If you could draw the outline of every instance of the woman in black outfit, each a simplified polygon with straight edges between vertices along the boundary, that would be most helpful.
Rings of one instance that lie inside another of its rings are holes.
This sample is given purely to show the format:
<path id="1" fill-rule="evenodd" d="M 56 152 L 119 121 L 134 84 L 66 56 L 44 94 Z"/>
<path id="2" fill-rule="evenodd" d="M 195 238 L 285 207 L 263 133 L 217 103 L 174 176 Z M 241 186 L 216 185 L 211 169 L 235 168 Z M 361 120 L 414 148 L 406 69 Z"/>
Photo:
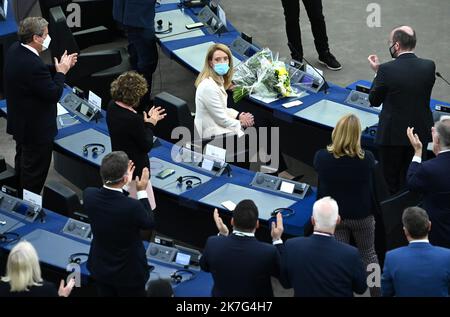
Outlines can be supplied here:
<path id="1" fill-rule="evenodd" d="M 153 146 L 153 127 L 161 120 L 165 117 L 164 109 L 154 106 L 147 112 L 139 113 L 135 110 L 139 105 L 141 99 L 146 93 L 148 89 L 146 79 L 142 76 L 134 71 L 122 73 L 111 85 L 111 95 L 113 100 L 109 105 L 106 119 L 109 131 L 113 151 L 124 151 L 135 165 L 135 170 L 133 179 L 141 175 L 143 168 L 147 167 L 150 171 L 149 153 Z M 154 197 L 150 182 L 147 190 L 150 203 L 153 210 L 155 207 Z M 129 190 L 131 195 L 134 196 L 136 192 L 134 182 L 131 182 Z"/>
<path id="2" fill-rule="evenodd" d="M 359 118 L 351 114 L 341 118 L 332 132 L 332 142 L 328 147 L 317 152 L 314 159 L 314 166 L 318 174 L 318 188 L 317 199 L 327 196 L 333 197 L 338 203 L 341 222 L 336 228 L 335 235 L 336 239 L 345 243 L 350 243 L 350 236 L 352 235 L 366 267 L 370 264 L 378 264 L 374 243 L 375 239 L 375 220 L 372 214 L 373 196 L 373 172 L 375 165 L 375 160 L 372 152 L 361 150 L 361 127 Z M 370 288 L 372 296 L 379 295 L 379 288 Z"/>
<path id="3" fill-rule="evenodd" d="M 38 256 L 33 246 L 28 241 L 21 241 L 11 250 L 7 261 L 6 276 L 2 277 L 0 283 L 0 297 L 68 297 L 70 294 L 75 284 L 75 280 L 71 279 L 65 287 L 62 279 L 58 291 L 53 283 L 46 282 L 42 279 Z"/>

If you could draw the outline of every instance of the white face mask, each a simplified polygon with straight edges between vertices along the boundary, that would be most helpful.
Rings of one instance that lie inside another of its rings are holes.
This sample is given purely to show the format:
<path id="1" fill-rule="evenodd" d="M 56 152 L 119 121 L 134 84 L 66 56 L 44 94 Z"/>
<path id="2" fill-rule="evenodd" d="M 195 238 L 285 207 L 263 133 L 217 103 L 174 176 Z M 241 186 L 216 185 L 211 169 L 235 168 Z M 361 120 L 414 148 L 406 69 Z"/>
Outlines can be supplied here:
<path id="1" fill-rule="evenodd" d="M 43 50 L 43 51 L 48 49 L 51 41 L 51 38 L 49 34 L 48 34 L 46 38 L 45 39 L 42 44 Z"/>

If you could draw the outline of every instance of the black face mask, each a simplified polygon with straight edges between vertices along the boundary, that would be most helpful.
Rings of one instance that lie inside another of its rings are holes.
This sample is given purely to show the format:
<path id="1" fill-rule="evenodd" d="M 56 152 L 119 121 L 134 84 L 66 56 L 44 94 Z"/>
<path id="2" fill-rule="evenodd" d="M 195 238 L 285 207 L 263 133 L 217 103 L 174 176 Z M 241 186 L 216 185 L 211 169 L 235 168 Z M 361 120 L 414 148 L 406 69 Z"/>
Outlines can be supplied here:
<path id="1" fill-rule="evenodd" d="M 397 53 L 397 50 L 394 49 L 394 47 L 396 43 L 393 44 L 393 45 L 389 47 L 389 51 L 392 58 L 396 58 L 395 54 Z"/>

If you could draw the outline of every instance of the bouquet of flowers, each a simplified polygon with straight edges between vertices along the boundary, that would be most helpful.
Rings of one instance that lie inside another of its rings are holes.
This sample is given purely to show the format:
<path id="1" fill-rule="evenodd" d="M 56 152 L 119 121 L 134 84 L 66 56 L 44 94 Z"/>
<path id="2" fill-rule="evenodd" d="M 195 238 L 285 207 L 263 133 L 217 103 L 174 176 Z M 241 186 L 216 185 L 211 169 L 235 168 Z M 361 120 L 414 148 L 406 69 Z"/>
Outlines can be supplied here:
<path id="1" fill-rule="evenodd" d="M 283 97 L 294 97 L 298 95 L 293 90 L 290 83 L 290 77 L 284 62 L 278 60 L 278 54 L 274 57 L 272 53 L 267 47 L 255 54 L 246 61 L 236 66 L 233 78 L 236 87 L 233 89 L 233 100 L 238 103 L 241 99 L 250 94 L 254 94 L 264 98 Z"/>

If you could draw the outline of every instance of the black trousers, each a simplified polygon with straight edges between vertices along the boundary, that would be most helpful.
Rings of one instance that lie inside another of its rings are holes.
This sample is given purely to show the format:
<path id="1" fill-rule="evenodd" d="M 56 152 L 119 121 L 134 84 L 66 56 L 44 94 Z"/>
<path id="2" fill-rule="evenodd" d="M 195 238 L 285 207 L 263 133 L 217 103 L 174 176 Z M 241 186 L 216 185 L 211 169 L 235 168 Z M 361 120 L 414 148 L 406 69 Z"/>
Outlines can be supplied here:
<path id="1" fill-rule="evenodd" d="M 39 195 L 46 181 L 52 157 L 53 143 L 35 144 L 22 144 L 16 142 L 15 168 L 18 178 L 19 196 L 23 188 Z"/>
<path id="2" fill-rule="evenodd" d="M 291 45 L 291 55 L 293 59 L 300 60 L 303 58 L 303 51 L 300 26 L 300 0 L 281 0 L 284 11 L 286 31 L 288 41 Z M 319 55 L 321 55 L 329 50 L 329 47 L 325 21 L 323 13 L 322 0 L 302 0 L 310 21 L 316 49 Z"/>
<path id="3" fill-rule="evenodd" d="M 130 56 L 130 61 L 131 67 L 139 73 L 144 76 L 148 84 L 148 92 L 142 97 L 141 102 L 137 110 L 139 114 L 143 111 L 147 111 L 150 104 L 150 98 L 152 86 L 152 76 L 156 69 L 158 62 L 158 54 L 156 40 L 154 32 L 148 29 L 131 27 L 127 26 L 126 28 L 128 39 L 128 52 Z"/>
<path id="4" fill-rule="evenodd" d="M 120 286 L 107 284 L 96 281 L 98 296 L 101 297 L 146 297 L 145 285 L 143 284 L 139 286 Z"/>
<path id="5" fill-rule="evenodd" d="M 379 146 L 378 150 L 381 166 L 386 183 L 388 187 L 389 193 L 392 195 L 397 193 L 401 190 L 405 188 L 406 184 L 406 174 L 412 159 L 414 155 L 414 149 L 410 146 Z"/>

